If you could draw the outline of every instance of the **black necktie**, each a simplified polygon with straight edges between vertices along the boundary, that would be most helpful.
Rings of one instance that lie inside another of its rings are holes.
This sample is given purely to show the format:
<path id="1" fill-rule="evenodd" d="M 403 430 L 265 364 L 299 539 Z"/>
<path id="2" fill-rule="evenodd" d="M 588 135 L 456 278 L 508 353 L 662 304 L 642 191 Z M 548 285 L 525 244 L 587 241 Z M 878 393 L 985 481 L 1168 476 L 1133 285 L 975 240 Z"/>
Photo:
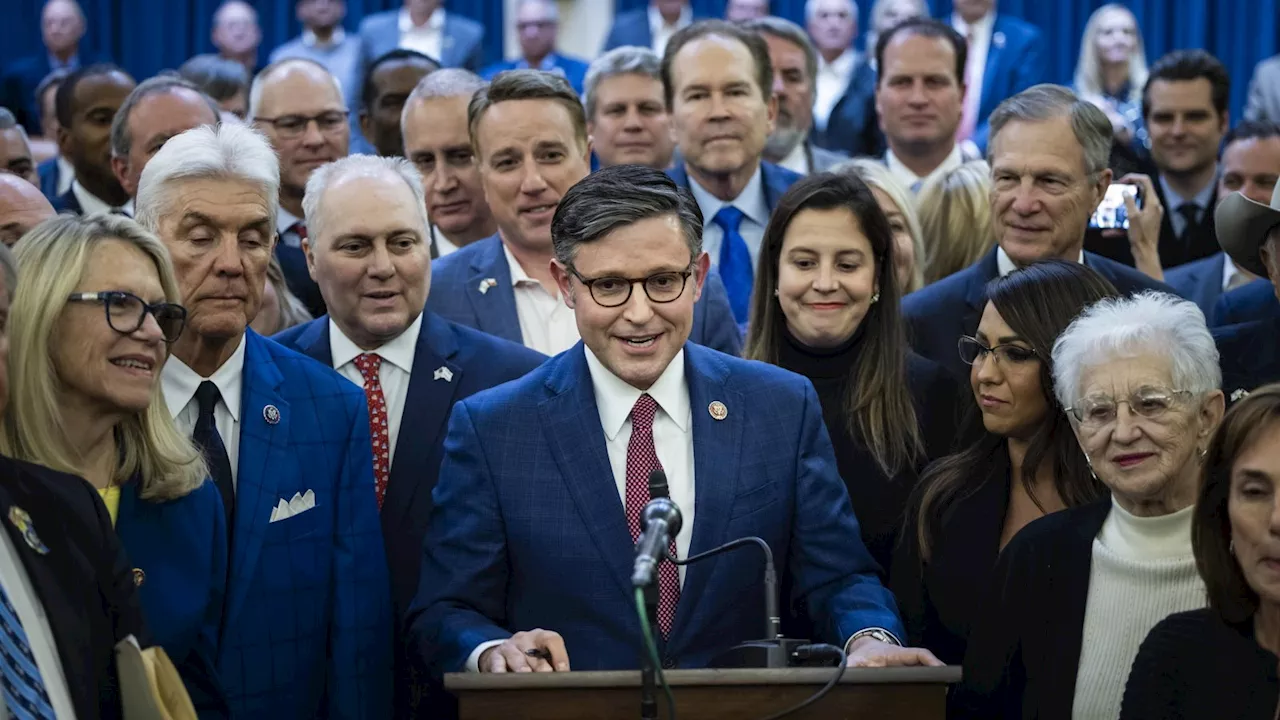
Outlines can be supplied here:
<path id="1" fill-rule="evenodd" d="M 195 395 L 198 405 L 198 418 L 191 438 L 201 450 L 205 458 L 211 475 L 222 497 L 227 516 L 227 534 L 229 539 L 233 525 L 235 497 L 230 463 L 225 446 L 216 426 L 214 409 L 221 395 L 214 382 L 205 380 L 199 386 Z"/>
<path id="2" fill-rule="evenodd" d="M 1190 238 L 1190 234 L 1194 231 L 1198 224 L 1200 207 L 1192 202 L 1185 202 L 1177 207 L 1176 210 L 1185 220 L 1185 225 L 1182 233 L 1180 234 L 1179 239 L 1185 243 Z"/>

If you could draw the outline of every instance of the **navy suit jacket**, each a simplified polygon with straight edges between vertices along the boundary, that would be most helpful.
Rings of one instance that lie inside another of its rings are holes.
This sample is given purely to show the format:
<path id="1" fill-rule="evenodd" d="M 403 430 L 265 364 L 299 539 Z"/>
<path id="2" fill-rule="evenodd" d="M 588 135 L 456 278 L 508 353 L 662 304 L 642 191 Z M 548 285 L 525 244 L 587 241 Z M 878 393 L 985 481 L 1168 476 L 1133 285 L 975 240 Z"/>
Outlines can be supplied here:
<path id="1" fill-rule="evenodd" d="M 478 73 L 484 65 L 484 50 L 483 45 L 484 27 L 478 23 L 454 12 L 447 12 L 442 35 L 442 57 L 437 58 L 443 67 L 455 67 L 467 69 Z M 363 46 L 363 66 L 367 67 L 373 60 L 398 47 L 400 42 L 399 9 L 373 13 L 362 20 L 359 27 L 359 33 Z"/>
<path id="2" fill-rule="evenodd" d="M 615 48 L 625 46 L 637 46 L 652 49 L 653 39 L 648 17 L 648 6 L 618 14 L 615 18 L 604 45 L 602 52 L 606 52 Z"/>
<path id="3" fill-rule="evenodd" d="M 434 262 L 432 266 L 432 286 L 425 309 L 451 321 L 517 343 L 523 343 L 510 271 L 500 237 L 496 235 L 470 244 Z M 696 302 L 690 340 L 732 355 L 740 355 L 742 339 L 737 329 L 723 284 L 715 273 L 709 273 L 704 284 L 702 297 Z"/>
<path id="4" fill-rule="evenodd" d="M 436 673 L 460 670 L 477 645 L 540 626 L 563 635 L 575 671 L 637 668 L 642 638 L 630 581 L 634 546 L 609 460 L 583 344 L 579 343 L 522 379 L 458 402 L 451 417 L 444 464 L 424 553 L 420 586 L 409 616 L 413 644 Z M 770 545 L 794 608 L 806 609 L 818 639 L 838 645 L 866 627 L 881 627 L 903 636 L 892 595 L 878 583 L 877 567 L 862 542 L 812 385 L 804 378 L 771 365 L 735 358 L 686 342 L 683 358 L 692 411 L 696 506 L 690 554 L 706 551 L 734 538 L 757 535 Z M 727 553 L 688 567 L 669 638 L 663 643 L 664 667 L 705 668 L 717 652 L 758 636 L 764 605 L 759 589 L 761 567 L 758 553 Z M 717 400 L 729 411 L 719 422 L 702 410 Z"/>
<path id="5" fill-rule="evenodd" d="M 568 82 L 579 95 L 583 95 L 585 78 L 589 63 L 579 59 L 555 53 L 549 56 L 552 64 L 551 72 L 563 75 Z M 497 73 L 528 66 L 521 58 L 497 63 L 489 66 L 480 75 L 486 80 L 491 80 Z"/>
<path id="6" fill-rule="evenodd" d="M 988 118 L 1000 103 L 1019 92 L 1044 81 L 1045 70 L 1044 40 L 1042 34 L 1035 26 L 1005 14 L 997 14 L 993 27 L 983 79 L 977 122 L 972 139 L 979 149 L 985 154 L 989 132 Z"/>
<path id="7" fill-rule="evenodd" d="M 967 379 L 969 372 L 959 355 L 957 344 L 962 334 L 971 336 L 976 332 L 986 301 L 986 284 L 999 275 L 996 249 L 992 248 L 978 263 L 907 296 L 903 300 L 902 310 L 907 323 L 912 344 L 917 353 L 942 365 L 961 378 Z M 1166 284 L 1153 280 L 1133 269 L 1102 257 L 1085 252 L 1085 264 L 1106 278 L 1124 295 L 1148 289 L 1177 294 Z"/>
<path id="8" fill-rule="evenodd" d="M 38 178 L 39 178 L 41 191 L 52 204 L 58 197 L 57 189 L 60 178 L 60 168 L 56 157 L 41 162 L 37 167 Z"/>
<path id="9" fill-rule="evenodd" d="M 56 198 L 51 202 L 56 213 L 70 213 L 76 215 L 83 215 L 83 209 L 74 193 L 74 190 L 69 190 Z"/>
<path id="10" fill-rule="evenodd" d="M 391 708 L 392 626 L 388 576 L 374 489 L 371 443 L 365 394 L 335 371 L 248 330 L 246 335 L 233 544 L 218 667 L 235 717 L 310 720 L 317 717 L 387 718 Z M 314 497 L 314 508 L 273 522 L 272 514 L 279 505 L 306 494 Z"/>
<path id="11" fill-rule="evenodd" d="M 816 146 L 846 154 L 850 157 L 881 156 L 887 146 L 878 124 L 878 116 L 875 109 L 875 94 L 878 75 L 864 58 L 859 60 L 850 78 L 849 84 L 831 111 L 825 129 L 820 132 L 815 125 L 809 137 Z"/>
<path id="12" fill-rule="evenodd" d="M 176 666 L 201 718 L 227 718 L 230 711 L 216 668 L 217 650 L 227 582 L 228 554 L 225 513 L 220 494 L 211 481 L 180 498 L 159 502 L 140 499 L 141 484 L 135 480 L 121 488 L 116 530 L 132 565 L 143 573 L 138 590 L 147 622 L 157 644 L 163 647 Z"/>
<path id="13" fill-rule="evenodd" d="M 49 62 L 49 55 L 42 47 L 38 54 L 15 59 L 4 69 L 0 84 L 0 104 L 13 112 L 18 122 L 32 135 L 40 135 L 42 131 L 39 105 L 35 92 L 39 85 L 53 70 Z M 79 67 L 84 67 L 97 62 L 95 58 L 79 51 Z"/>
<path id="14" fill-rule="evenodd" d="M 792 171 L 766 161 L 761 161 L 762 182 L 767 208 L 772 212 L 782 196 L 792 185 L 803 177 Z M 681 163 L 666 171 L 667 175 L 681 188 L 690 189 L 690 180 L 685 165 Z M 704 225 L 711 222 L 712 218 L 704 218 Z"/>
<path id="15" fill-rule="evenodd" d="M 1213 328 L 1212 333 L 1220 355 L 1220 364 L 1223 376 L 1222 389 L 1232 403 L 1238 390 L 1249 392 L 1263 385 L 1280 380 L 1280 316 L 1235 325 Z"/>
<path id="16" fill-rule="evenodd" d="M 1256 280 L 1234 290 L 1222 294 L 1214 307 L 1210 323 L 1214 327 L 1222 327 L 1276 317 L 1280 317 L 1280 301 L 1277 300 L 1274 288 L 1270 281 L 1264 278 Z"/>
<path id="17" fill-rule="evenodd" d="M 1180 295 L 1196 303 L 1201 309 L 1208 321 L 1212 316 L 1213 310 L 1219 299 L 1223 294 L 1224 253 L 1220 252 L 1214 255 L 1169 269 L 1165 273 L 1165 283 L 1172 287 Z"/>

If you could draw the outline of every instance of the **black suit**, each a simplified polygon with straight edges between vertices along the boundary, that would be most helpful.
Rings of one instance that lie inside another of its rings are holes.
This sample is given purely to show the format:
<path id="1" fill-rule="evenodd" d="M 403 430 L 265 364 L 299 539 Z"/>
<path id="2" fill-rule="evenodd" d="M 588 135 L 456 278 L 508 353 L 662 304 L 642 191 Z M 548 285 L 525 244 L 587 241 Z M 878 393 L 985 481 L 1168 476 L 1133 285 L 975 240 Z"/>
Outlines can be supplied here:
<path id="1" fill-rule="evenodd" d="M 0 456 L 0 518 L 19 557 L 49 621 L 77 718 L 120 718 L 121 708 L 114 651 L 115 644 L 132 633 L 145 648 L 149 642 L 132 573 L 104 505 L 93 488 L 79 478 Z M 48 553 L 37 553 L 8 518 L 13 507 L 24 509 Z"/>
<path id="2" fill-rule="evenodd" d="M 1172 219 L 1178 212 L 1176 206 L 1171 208 L 1158 179 L 1153 172 L 1152 181 L 1160 201 L 1165 210 L 1161 226 L 1158 253 L 1162 266 L 1167 269 L 1208 257 L 1222 251 L 1217 241 L 1214 212 L 1218 200 L 1216 187 L 1207 207 L 1201 209 L 1198 222 L 1189 224 L 1181 238 L 1176 234 Z M 1135 264 L 1127 238 L 1103 238 L 1100 230 L 1091 229 L 1086 235 L 1085 249 L 1089 251 L 1131 267 Z"/>
<path id="3" fill-rule="evenodd" d="M 911 342 L 916 352 L 944 366 L 967 381 L 969 370 L 958 355 L 957 342 L 962 335 L 974 335 L 987 299 L 985 289 L 988 282 L 998 276 L 997 250 L 994 248 L 974 265 L 906 296 L 903 302 L 903 313 L 908 324 Z M 1173 289 L 1117 262 L 1085 252 L 1085 264 L 1106 278 L 1124 295 L 1151 289 L 1177 295 Z"/>
<path id="4" fill-rule="evenodd" d="M 813 144 L 826 149 L 843 153 L 851 157 L 882 155 L 886 146 L 885 138 L 880 130 L 875 105 L 875 94 L 877 74 L 864 59 L 859 59 L 851 75 L 849 84 L 831 111 L 825 129 L 819 131 L 815 124 L 810 137 Z"/>
<path id="5" fill-rule="evenodd" d="M 1240 324 L 1215 328 L 1212 332 L 1220 355 L 1220 364 L 1222 372 L 1222 388 L 1229 401 L 1238 390 L 1249 392 L 1262 385 L 1280 380 L 1280 316 Z"/>

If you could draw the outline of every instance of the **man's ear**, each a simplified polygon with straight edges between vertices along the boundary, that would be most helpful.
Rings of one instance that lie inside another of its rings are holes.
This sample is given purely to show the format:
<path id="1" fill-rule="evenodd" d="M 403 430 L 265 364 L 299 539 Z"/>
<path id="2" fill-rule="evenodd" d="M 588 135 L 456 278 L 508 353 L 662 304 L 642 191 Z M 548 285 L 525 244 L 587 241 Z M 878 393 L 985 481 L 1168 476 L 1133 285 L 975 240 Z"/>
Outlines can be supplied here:
<path id="1" fill-rule="evenodd" d="M 301 239 L 301 248 L 304 253 L 309 274 L 312 280 L 317 282 L 314 251 L 309 239 Z M 276 236 L 278 240 L 278 233 Z"/>
<path id="2" fill-rule="evenodd" d="M 559 292 L 565 303 L 571 310 L 575 306 L 574 302 L 575 298 L 572 292 L 571 281 L 571 275 L 567 267 L 558 260 L 553 258 L 550 265 L 550 270 Z"/>

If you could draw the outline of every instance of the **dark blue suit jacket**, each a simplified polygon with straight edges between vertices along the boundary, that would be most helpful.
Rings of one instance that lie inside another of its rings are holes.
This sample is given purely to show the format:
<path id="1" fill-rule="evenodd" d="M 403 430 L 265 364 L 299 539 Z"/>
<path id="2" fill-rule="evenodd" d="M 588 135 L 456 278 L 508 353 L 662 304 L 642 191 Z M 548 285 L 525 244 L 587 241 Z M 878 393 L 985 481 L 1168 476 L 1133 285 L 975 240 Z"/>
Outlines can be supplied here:
<path id="1" fill-rule="evenodd" d="M 74 193 L 74 190 L 69 190 L 51 201 L 55 212 L 60 213 L 70 213 L 76 215 L 83 215 L 83 209 Z"/>
<path id="2" fill-rule="evenodd" d="M 140 499 L 141 483 L 134 481 L 122 487 L 116 529 L 132 565 L 143 573 L 143 581 L 138 590 L 146 618 L 156 644 L 162 646 L 175 664 L 201 718 L 229 718 L 230 709 L 215 667 L 226 592 L 228 555 L 225 514 L 221 497 L 215 485 L 209 481 L 182 498 L 158 502 Z"/>
<path id="3" fill-rule="evenodd" d="M 517 343 L 523 343 L 510 272 L 500 237 L 496 235 L 470 244 L 434 262 L 432 266 L 432 286 L 425 309 L 448 320 Z M 740 354 L 742 339 L 737 329 L 723 284 L 715 273 L 709 273 L 704 284 L 703 295 L 695 305 L 691 341 L 734 355 Z"/>
<path id="4" fill-rule="evenodd" d="M 652 49 L 653 41 L 646 6 L 638 9 L 625 12 L 617 15 L 606 39 L 602 52 L 606 52 L 615 48 L 625 46 L 637 46 Z"/>
<path id="5" fill-rule="evenodd" d="M 877 157 L 884 153 L 886 143 L 878 124 L 878 116 L 875 109 L 875 94 L 878 75 L 863 58 L 858 63 L 850 78 L 850 83 L 831 111 L 825 129 L 820 131 L 814 126 L 809 138 L 815 145 L 854 157 L 868 156 Z"/>
<path id="6" fill-rule="evenodd" d="M 777 165 L 761 160 L 762 183 L 767 207 L 772 212 L 782 196 L 790 187 L 802 177 L 797 173 Z M 687 189 L 690 187 L 690 180 L 684 164 L 678 164 L 666 172 L 679 187 Z M 711 222 L 711 218 L 704 218 L 704 225 Z"/>
<path id="7" fill-rule="evenodd" d="M 441 57 L 437 58 L 443 67 L 456 67 L 478 72 L 484 66 L 484 50 L 483 46 L 484 26 L 455 12 L 449 11 L 445 16 Z M 371 14 L 362 20 L 359 27 L 359 35 L 363 45 L 363 65 L 367 66 L 375 59 L 399 46 L 400 39 L 399 20 L 399 8 Z"/>
<path id="8" fill-rule="evenodd" d="M 540 626 L 563 635 L 574 670 L 637 668 L 642 638 L 630 581 L 634 547 L 609 460 L 583 346 L 581 342 L 522 379 L 458 402 L 451 419 L 435 508 L 424 549 L 420 587 L 409 616 L 413 643 L 436 673 L 459 670 L 477 645 Z M 687 342 L 683 353 L 691 406 L 697 509 L 689 553 L 699 553 L 738 537 L 758 536 L 770 545 L 794 607 L 807 609 L 818 639 L 842 645 L 856 631 L 875 626 L 902 633 L 892 596 L 877 580 L 877 567 L 862 543 L 856 519 L 839 473 L 814 389 L 807 379 L 771 365 L 737 359 Z M 716 653 L 761 633 L 760 557 L 751 552 L 724 554 L 688 567 L 670 635 L 661 651 L 671 667 L 704 668 Z M 702 410 L 715 400 L 725 404 L 728 416 L 719 422 Z"/>
<path id="9" fill-rule="evenodd" d="M 972 139 L 982 152 L 986 151 L 989 131 L 988 118 L 1000 103 L 1019 92 L 1044 81 L 1045 71 L 1044 39 L 1041 33 L 1035 26 L 1005 14 L 997 14 L 994 24 L 983 79 L 977 124 Z"/>
<path id="10" fill-rule="evenodd" d="M 48 54 L 42 49 L 38 54 L 20 58 L 13 61 L 3 70 L 3 75 L 0 79 L 0 104 L 13 112 L 18 122 L 23 125 L 29 134 L 40 135 L 42 131 L 39 104 L 34 92 L 40 84 L 52 71 Z M 96 63 L 95 58 L 80 51 L 78 58 L 79 68 Z"/>
<path id="11" fill-rule="evenodd" d="M 310 720 L 317 717 L 386 718 L 391 714 L 392 621 L 388 574 L 375 496 L 367 406 L 363 392 L 335 371 L 248 330 L 246 336 L 233 545 L 218 667 L 235 717 Z M 273 509 L 309 492 L 314 498 L 314 508 L 272 523 Z"/>
<path id="12" fill-rule="evenodd" d="M 1165 283 L 1172 287 L 1179 295 L 1193 301 L 1200 307 L 1208 321 L 1212 316 L 1213 310 L 1223 292 L 1224 253 L 1219 252 L 1214 255 L 1169 269 L 1165 273 Z"/>
<path id="13" fill-rule="evenodd" d="M 996 252 L 994 248 L 974 265 L 906 296 L 903 300 L 902 308 L 913 347 L 917 353 L 942 365 L 962 379 L 968 379 L 969 369 L 960 358 L 956 343 L 963 334 L 971 336 L 976 332 L 986 301 L 985 285 L 999 274 Z M 1149 289 L 1176 294 L 1171 287 L 1151 279 L 1131 268 L 1086 251 L 1084 264 L 1106 277 L 1123 295 Z"/>
<path id="14" fill-rule="evenodd" d="M 550 72 L 563 75 L 568 82 L 579 95 L 583 94 L 585 77 L 589 64 L 580 59 L 553 53 L 550 57 L 552 68 Z M 498 73 L 528 66 L 521 58 L 497 63 L 485 68 L 481 75 L 486 80 L 491 80 Z"/>
<path id="15" fill-rule="evenodd" d="M 51 203 L 55 202 L 58 197 L 57 189 L 60 178 L 60 168 L 56 156 L 40 163 L 37 168 L 41 191 Z"/>
<path id="16" fill-rule="evenodd" d="M 1273 285 L 1266 279 L 1259 279 L 1231 291 L 1222 294 L 1214 307 L 1210 323 L 1214 327 L 1221 327 L 1270 318 L 1280 317 L 1280 303 L 1277 299 Z"/>
<path id="17" fill-rule="evenodd" d="M 1238 390 L 1250 392 L 1263 385 L 1280 380 L 1280 316 L 1240 324 L 1215 328 L 1212 331 L 1220 356 L 1220 364 L 1223 376 L 1222 388 L 1230 403 Z"/>

